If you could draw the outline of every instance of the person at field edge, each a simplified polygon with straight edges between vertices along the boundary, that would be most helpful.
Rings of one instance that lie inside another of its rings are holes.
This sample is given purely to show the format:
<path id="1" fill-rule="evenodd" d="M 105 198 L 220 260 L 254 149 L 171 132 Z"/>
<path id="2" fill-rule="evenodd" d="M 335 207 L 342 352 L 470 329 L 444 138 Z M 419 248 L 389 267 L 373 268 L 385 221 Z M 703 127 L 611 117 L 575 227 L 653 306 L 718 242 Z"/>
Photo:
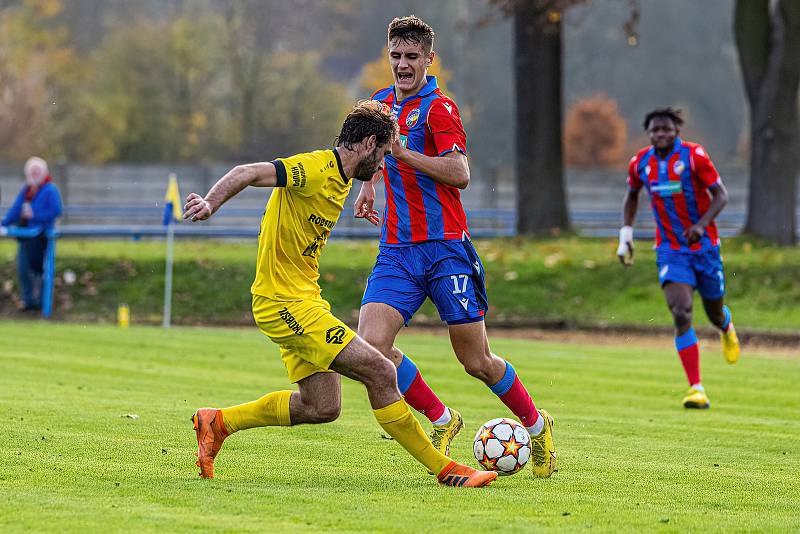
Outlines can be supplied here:
<path id="1" fill-rule="evenodd" d="M 489 485 L 498 475 L 493 472 L 479 471 L 453 461 L 434 447 L 398 391 L 395 367 L 377 351 L 331 313 L 329 303 L 322 298 L 319 284 L 318 258 L 339 216 L 354 179 L 368 180 L 379 171 L 397 133 L 397 126 L 388 108 L 374 101 L 364 101 L 357 104 L 345 119 L 334 148 L 258 163 L 236 166 L 218 181 L 203 198 L 194 192 L 187 196 L 183 217 L 192 221 L 206 220 L 228 200 L 248 186 L 274 187 L 261 222 L 255 280 L 251 286 L 253 315 L 260 331 L 278 345 L 291 382 L 298 384 L 298 390 L 271 392 L 255 401 L 223 409 L 201 408 L 192 416 L 198 444 L 198 462 L 201 477 L 213 478 L 214 460 L 225 439 L 234 432 L 256 427 L 324 423 L 338 419 L 341 402 L 340 374 L 365 384 L 375 417 L 382 428 L 430 471 L 436 473 L 440 483 L 450 486 L 477 487 Z"/>
<path id="2" fill-rule="evenodd" d="M 0 224 L 2 226 L 18 226 L 38 229 L 38 233 L 33 237 L 18 238 L 17 269 L 24 311 L 41 311 L 42 282 L 47 244 L 47 231 L 53 229 L 56 219 L 62 214 L 62 203 L 59 191 L 51 179 L 46 161 L 38 157 L 30 157 L 24 165 L 25 184 L 20 191 L 11 207 Z"/>
<path id="3" fill-rule="evenodd" d="M 549 477 L 556 468 L 556 454 L 552 436 L 553 418 L 545 411 L 536 409 L 531 397 L 511 363 L 491 352 L 485 328 L 484 316 L 488 306 L 482 263 L 471 241 L 459 190 L 467 187 L 470 180 L 465 133 L 456 104 L 438 88 L 436 78 L 426 74 L 436 55 L 433 50 L 434 32 L 429 25 L 413 15 L 392 20 L 388 29 L 388 57 L 395 85 L 377 91 L 372 98 L 390 106 L 401 130 L 382 173 L 385 185 L 386 201 L 382 221 L 379 254 L 367 284 L 360 311 L 358 332 L 397 366 L 399 388 L 409 405 L 427 417 L 433 425 L 431 439 L 441 452 L 447 454 L 452 440 L 463 426 L 462 415 L 445 405 L 427 384 L 413 361 L 394 345 L 397 334 L 427 298 L 431 298 L 448 327 L 453 350 L 467 373 L 485 383 L 527 428 L 532 438 L 533 473 L 539 477 Z M 354 215 L 377 225 L 381 219 L 373 208 L 375 190 L 373 182 L 364 182 L 355 204 Z"/>
<path id="4" fill-rule="evenodd" d="M 701 382 L 698 340 L 692 325 L 693 291 L 698 289 L 707 317 L 720 330 L 723 355 L 730 364 L 739 360 L 740 348 L 730 309 L 724 304 L 725 280 L 720 251 L 720 240 L 714 219 L 722 211 L 728 200 L 727 190 L 709 156 L 701 145 L 682 140 L 679 135 L 683 121 L 680 111 L 668 107 L 656 109 L 646 115 L 644 125 L 652 146 L 641 149 L 630 161 L 627 180 L 628 186 L 623 205 L 623 221 L 617 254 L 622 264 L 627 266 L 633 264 L 633 223 L 637 212 L 639 192 L 644 186 L 648 191 L 656 224 L 655 248 L 659 280 L 675 325 L 675 344 L 690 387 L 682 401 L 685 408 L 710 408 L 710 401 Z"/>

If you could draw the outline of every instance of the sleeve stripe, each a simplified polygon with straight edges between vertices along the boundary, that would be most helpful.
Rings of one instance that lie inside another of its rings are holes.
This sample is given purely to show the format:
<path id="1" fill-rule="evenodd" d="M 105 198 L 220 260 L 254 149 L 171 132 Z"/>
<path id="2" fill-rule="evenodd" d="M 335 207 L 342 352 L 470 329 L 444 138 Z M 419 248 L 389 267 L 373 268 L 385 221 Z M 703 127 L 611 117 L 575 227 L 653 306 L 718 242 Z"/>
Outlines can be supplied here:
<path id="1" fill-rule="evenodd" d="M 276 187 L 286 187 L 287 183 L 287 176 L 284 164 L 281 160 L 277 159 L 270 162 L 275 166 L 277 176 Z"/>

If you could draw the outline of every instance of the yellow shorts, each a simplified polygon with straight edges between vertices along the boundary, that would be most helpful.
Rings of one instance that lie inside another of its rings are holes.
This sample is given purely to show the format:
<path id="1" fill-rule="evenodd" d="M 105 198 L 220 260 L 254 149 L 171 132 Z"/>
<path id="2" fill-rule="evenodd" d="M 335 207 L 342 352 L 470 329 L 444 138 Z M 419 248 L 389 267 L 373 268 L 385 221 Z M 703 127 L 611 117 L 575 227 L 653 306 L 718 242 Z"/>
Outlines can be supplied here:
<path id="1" fill-rule="evenodd" d="M 330 372 L 329 368 L 332 362 L 341 351 L 357 335 L 353 331 L 331 313 L 329 303 L 322 298 L 291 301 L 278 301 L 254 294 L 252 298 L 252 309 L 256 324 L 262 332 L 280 347 L 281 357 L 287 369 L 289 379 L 293 384 L 318 372 Z"/>

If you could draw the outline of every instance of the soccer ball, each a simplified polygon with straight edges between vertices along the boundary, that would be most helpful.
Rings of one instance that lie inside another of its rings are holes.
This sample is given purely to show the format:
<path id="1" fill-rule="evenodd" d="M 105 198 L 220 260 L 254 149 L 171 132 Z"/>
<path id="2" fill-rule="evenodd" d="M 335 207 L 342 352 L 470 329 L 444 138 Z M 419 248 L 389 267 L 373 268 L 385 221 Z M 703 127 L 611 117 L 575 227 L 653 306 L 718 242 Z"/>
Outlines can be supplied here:
<path id="1" fill-rule="evenodd" d="M 501 475 L 511 475 L 522 469 L 528 461 L 531 453 L 530 436 L 526 428 L 516 421 L 508 418 L 497 418 L 484 423 L 480 428 L 475 436 L 473 449 L 474 455 L 481 466 L 488 470 L 496 471 Z"/>

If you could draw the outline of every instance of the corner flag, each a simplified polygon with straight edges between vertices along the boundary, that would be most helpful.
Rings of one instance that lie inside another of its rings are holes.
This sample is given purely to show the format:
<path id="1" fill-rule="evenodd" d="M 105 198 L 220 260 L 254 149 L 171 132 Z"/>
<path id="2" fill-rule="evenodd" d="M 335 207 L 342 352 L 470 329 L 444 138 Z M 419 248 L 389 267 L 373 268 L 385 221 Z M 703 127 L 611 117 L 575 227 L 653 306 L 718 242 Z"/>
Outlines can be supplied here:
<path id="1" fill-rule="evenodd" d="M 182 212 L 179 188 L 175 173 L 170 173 L 167 191 L 165 197 L 165 206 L 163 220 L 163 225 L 166 226 L 173 222 L 180 220 L 182 216 Z"/>
<path id="2" fill-rule="evenodd" d="M 173 271 L 173 247 L 175 228 L 174 222 L 182 219 L 182 213 L 180 195 L 176 175 L 170 172 L 168 186 L 165 198 L 165 204 L 163 220 L 163 224 L 166 228 L 166 245 L 167 243 L 165 278 L 164 297 L 163 328 L 169 328 L 171 323 L 172 277 Z"/>

